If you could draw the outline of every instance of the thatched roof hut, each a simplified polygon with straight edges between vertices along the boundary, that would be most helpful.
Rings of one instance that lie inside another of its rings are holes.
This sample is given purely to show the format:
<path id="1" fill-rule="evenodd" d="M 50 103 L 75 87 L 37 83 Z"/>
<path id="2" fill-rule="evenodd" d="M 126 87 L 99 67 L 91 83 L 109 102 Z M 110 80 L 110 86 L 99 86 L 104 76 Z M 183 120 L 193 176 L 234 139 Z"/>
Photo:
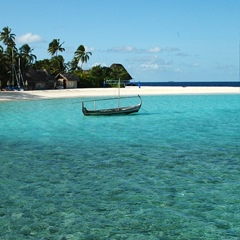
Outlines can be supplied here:
<path id="1" fill-rule="evenodd" d="M 24 81 L 27 81 L 27 88 L 30 90 L 35 90 L 50 89 L 54 89 L 56 84 L 56 81 L 53 75 L 49 74 L 46 70 L 36 70 L 32 68 L 29 68 L 25 73 L 24 71 L 23 77 Z"/>
<path id="2" fill-rule="evenodd" d="M 57 81 L 57 88 L 58 86 L 60 87 L 62 86 L 64 88 L 77 88 L 77 84 L 80 79 L 75 75 L 71 73 L 61 73 L 57 74 L 55 78 Z"/>

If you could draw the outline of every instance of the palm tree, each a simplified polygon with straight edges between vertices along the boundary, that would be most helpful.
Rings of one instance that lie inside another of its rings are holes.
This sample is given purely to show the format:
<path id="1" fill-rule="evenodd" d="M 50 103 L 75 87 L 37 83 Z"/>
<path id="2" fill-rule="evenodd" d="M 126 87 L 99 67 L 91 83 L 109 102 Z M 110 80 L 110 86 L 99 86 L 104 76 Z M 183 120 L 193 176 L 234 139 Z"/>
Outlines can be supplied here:
<path id="1" fill-rule="evenodd" d="M 59 56 L 55 56 L 51 58 L 50 63 L 51 68 L 50 73 L 54 75 L 55 75 L 61 72 L 65 72 L 66 66 L 64 63 L 64 59 L 60 54 Z"/>
<path id="2" fill-rule="evenodd" d="M 34 63 L 37 58 L 36 55 L 32 54 L 33 48 L 32 50 L 28 44 L 23 44 L 25 45 L 21 45 L 23 46 L 19 48 L 19 51 L 22 62 L 22 64 L 24 67 L 25 68 L 27 67 L 33 63 Z"/>
<path id="3" fill-rule="evenodd" d="M 60 39 L 53 39 L 53 41 L 49 44 L 48 51 L 52 56 L 53 56 L 55 53 L 57 57 L 57 53 L 58 51 L 62 52 L 66 50 L 61 46 L 65 43 L 64 42 L 60 44 Z"/>
<path id="4" fill-rule="evenodd" d="M 6 72 L 6 63 L 5 58 L 6 58 L 3 47 L 0 45 L 0 67 L 1 65 L 0 72 L 0 80 L 5 78 Z"/>
<path id="5" fill-rule="evenodd" d="M 78 60 L 75 58 L 73 58 L 73 60 L 67 63 L 67 68 L 69 72 L 73 72 L 76 71 L 81 70 L 79 66 L 78 68 Z"/>
<path id="6" fill-rule="evenodd" d="M 75 52 L 75 57 L 74 57 L 77 63 L 80 61 L 81 61 L 81 69 L 83 64 L 83 63 L 87 63 L 87 62 L 89 59 L 89 55 L 93 55 L 92 54 L 91 52 L 87 52 L 85 51 L 85 47 L 82 45 L 80 45 Z"/>
<path id="7" fill-rule="evenodd" d="M 12 80 L 12 84 L 14 84 L 14 54 L 15 54 L 17 50 L 15 42 L 15 37 L 16 35 L 11 33 L 11 29 L 8 27 L 4 27 L 0 33 L 0 41 L 4 41 L 2 42 L 7 46 L 6 51 L 6 56 L 11 56 L 11 63 L 12 71 L 11 69 Z"/>
<path id="8" fill-rule="evenodd" d="M 0 31 L 0 41 L 3 41 L 4 44 L 9 47 L 13 48 L 14 47 L 15 49 L 15 37 L 16 35 L 11 33 L 11 29 L 8 27 L 4 27 L 2 31 L 1 33 Z"/>

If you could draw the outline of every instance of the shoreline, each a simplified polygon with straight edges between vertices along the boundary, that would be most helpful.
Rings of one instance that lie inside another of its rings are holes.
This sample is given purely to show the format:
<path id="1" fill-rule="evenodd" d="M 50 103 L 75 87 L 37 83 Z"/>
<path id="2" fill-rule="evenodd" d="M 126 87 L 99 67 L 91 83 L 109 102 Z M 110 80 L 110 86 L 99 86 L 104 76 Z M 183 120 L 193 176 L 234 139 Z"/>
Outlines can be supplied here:
<path id="1" fill-rule="evenodd" d="M 22 91 L 0 91 L 0 101 L 7 101 L 30 100 L 41 100 L 45 99 L 66 98 L 76 98 L 99 97 L 110 97 L 108 96 L 116 97 L 118 93 L 117 88 L 78 88 L 79 89 L 44 90 Z M 121 89 L 121 96 L 139 95 L 143 96 L 150 95 L 191 95 L 214 94 L 240 94 L 240 87 L 161 87 L 143 86 L 139 88 L 135 86 L 128 86 Z"/>

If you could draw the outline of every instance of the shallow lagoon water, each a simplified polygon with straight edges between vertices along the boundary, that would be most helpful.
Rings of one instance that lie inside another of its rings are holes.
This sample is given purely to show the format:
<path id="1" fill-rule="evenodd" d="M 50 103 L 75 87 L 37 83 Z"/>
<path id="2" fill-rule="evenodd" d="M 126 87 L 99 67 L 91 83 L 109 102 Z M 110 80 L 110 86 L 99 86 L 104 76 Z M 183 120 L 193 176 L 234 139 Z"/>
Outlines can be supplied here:
<path id="1" fill-rule="evenodd" d="M 81 99 L 62 99 L 35 101 L 1 102 L 0 107 L 0 147 L 1 151 L 0 200 L 0 239 L 57 239 L 165 239 L 240 239 L 240 95 L 170 95 L 168 96 L 143 96 L 143 106 L 139 113 L 127 116 L 95 117 L 82 116 L 80 104 Z"/>

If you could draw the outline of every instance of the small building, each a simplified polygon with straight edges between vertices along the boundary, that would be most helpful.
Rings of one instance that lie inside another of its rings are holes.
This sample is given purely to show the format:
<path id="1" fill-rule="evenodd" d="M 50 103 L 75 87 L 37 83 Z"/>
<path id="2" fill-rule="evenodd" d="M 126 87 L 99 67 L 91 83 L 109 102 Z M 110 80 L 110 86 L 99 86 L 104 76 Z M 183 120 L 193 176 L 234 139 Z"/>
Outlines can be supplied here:
<path id="1" fill-rule="evenodd" d="M 27 82 L 27 84 L 26 88 L 29 90 L 41 90 L 50 89 L 54 89 L 56 85 L 56 81 L 53 75 L 49 74 L 46 70 L 36 70 L 32 68 L 29 68 L 25 73 L 24 71 L 23 78 L 25 82 L 25 86 Z"/>
<path id="2" fill-rule="evenodd" d="M 57 74 L 55 78 L 56 80 L 56 88 L 62 88 L 66 89 L 77 88 L 77 85 L 80 80 L 77 76 L 71 73 L 61 73 Z"/>

